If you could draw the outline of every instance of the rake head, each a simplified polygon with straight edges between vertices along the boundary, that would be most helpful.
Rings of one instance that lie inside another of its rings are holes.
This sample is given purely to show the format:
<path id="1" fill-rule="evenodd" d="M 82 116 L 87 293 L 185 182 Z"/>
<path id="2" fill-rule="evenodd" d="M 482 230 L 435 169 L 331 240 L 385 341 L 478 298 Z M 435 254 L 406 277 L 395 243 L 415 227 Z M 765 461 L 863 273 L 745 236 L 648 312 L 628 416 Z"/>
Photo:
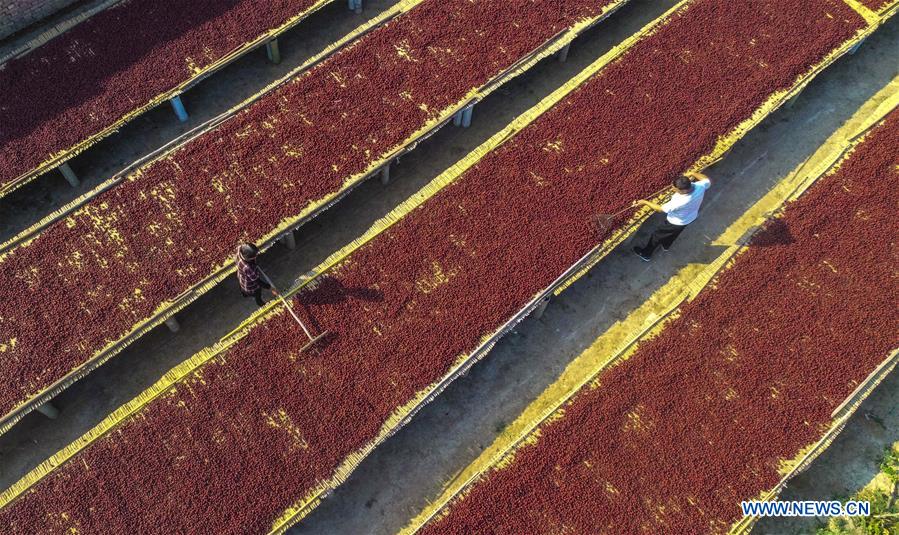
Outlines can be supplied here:
<path id="1" fill-rule="evenodd" d="M 323 332 L 314 337 L 310 338 L 308 343 L 303 346 L 299 351 L 301 354 L 313 346 L 328 335 L 330 331 L 323 331 Z"/>
<path id="2" fill-rule="evenodd" d="M 607 231 L 612 228 L 612 224 L 615 218 L 615 214 L 598 214 L 595 218 L 595 222 L 597 226 L 600 230 Z"/>

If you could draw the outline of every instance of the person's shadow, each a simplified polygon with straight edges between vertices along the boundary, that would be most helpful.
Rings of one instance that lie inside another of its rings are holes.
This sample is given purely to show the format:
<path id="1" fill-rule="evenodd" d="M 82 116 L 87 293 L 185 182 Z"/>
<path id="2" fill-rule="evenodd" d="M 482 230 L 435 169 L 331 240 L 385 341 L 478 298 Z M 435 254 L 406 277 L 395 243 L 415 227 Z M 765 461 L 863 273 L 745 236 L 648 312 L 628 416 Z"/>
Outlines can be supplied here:
<path id="1" fill-rule="evenodd" d="M 341 281 L 334 277 L 329 275 L 325 275 L 318 278 L 312 283 L 313 289 L 302 293 L 301 300 L 304 305 L 323 305 L 340 303 L 349 298 L 367 301 L 376 302 L 383 301 L 383 293 L 379 290 L 368 288 L 347 288 Z"/>
<path id="2" fill-rule="evenodd" d="M 749 247 L 769 247 L 794 243 L 795 240 L 791 233 L 788 225 L 784 222 L 782 218 L 771 218 L 753 233 L 749 242 Z"/>
<path id="3" fill-rule="evenodd" d="M 347 288 L 339 279 L 325 274 L 312 283 L 312 288 L 297 295 L 297 300 L 315 331 L 320 332 L 321 328 L 314 315 L 311 306 L 316 305 L 327 305 L 340 303 L 348 299 L 352 299 L 370 302 L 380 302 L 384 300 L 383 294 L 380 290 L 369 288 Z M 325 337 L 322 345 L 326 345 L 337 336 L 332 332 Z"/>

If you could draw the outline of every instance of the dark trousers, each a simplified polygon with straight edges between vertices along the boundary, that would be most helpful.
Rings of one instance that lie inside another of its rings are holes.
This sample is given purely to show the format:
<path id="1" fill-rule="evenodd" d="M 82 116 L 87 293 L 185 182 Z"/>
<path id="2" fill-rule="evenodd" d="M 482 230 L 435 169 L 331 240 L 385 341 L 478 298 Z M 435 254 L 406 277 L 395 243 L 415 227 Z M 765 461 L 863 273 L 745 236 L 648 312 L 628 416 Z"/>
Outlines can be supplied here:
<path id="1" fill-rule="evenodd" d="M 265 305 L 265 301 L 262 298 L 262 290 L 272 288 L 266 281 L 260 280 L 258 282 L 260 286 L 253 293 L 249 293 L 240 292 L 246 297 L 254 297 L 257 306 L 262 307 Z"/>
<path id="2" fill-rule="evenodd" d="M 667 221 L 665 221 L 656 228 L 652 232 L 646 244 L 642 247 L 638 247 L 639 252 L 646 257 L 650 257 L 658 246 L 661 245 L 666 249 L 670 248 L 673 243 L 680 234 L 687 226 L 675 225 Z"/>

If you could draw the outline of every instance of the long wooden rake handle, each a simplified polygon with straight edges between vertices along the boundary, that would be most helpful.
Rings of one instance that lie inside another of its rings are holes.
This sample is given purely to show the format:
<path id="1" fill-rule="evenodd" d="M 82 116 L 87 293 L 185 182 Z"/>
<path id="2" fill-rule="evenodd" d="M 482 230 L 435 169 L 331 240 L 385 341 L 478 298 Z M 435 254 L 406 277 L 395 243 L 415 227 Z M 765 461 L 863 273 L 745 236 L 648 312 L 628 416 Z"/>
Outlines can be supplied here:
<path id="1" fill-rule="evenodd" d="M 281 294 L 270 277 L 260 268 L 256 266 L 260 273 L 268 282 L 275 291 L 275 294 L 283 304 L 290 314 L 300 326 L 310 341 L 314 341 L 315 339 L 308 330 L 293 309 L 285 298 Z"/>
<path id="2" fill-rule="evenodd" d="M 617 216 L 625 212 L 634 208 L 632 204 L 627 206 L 612 214 L 601 213 L 596 215 L 596 221 L 605 228 L 607 228 L 611 221 Z M 665 186 L 665 187 L 647 196 L 651 198 L 655 197 L 663 193 L 672 186 Z"/>

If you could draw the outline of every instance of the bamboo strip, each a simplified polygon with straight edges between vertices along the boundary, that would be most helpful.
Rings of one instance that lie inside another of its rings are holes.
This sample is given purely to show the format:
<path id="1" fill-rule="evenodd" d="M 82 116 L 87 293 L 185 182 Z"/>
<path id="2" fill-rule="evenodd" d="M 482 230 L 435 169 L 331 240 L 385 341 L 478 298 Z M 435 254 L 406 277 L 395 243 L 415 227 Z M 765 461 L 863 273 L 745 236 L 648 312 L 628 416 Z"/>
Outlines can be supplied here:
<path id="1" fill-rule="evenodd" d="M 875 24 L 879 22 L 880 18 L 877 13 L 876 13 L 866 6 L 862 4 L 859 0 L 843 0 L 847 4 L 860 15 L 870 24 Z"/>
<path id="2" fill-rule="evenodd" d="M 498 470 L 510 464 L 518 450 L 539 440 L 540 426 L 558 416 L 567 402 L 588 385 L 596 385 L 599 375 L 611 366 L 624 361 L 636 352 L 636 343 L 657 336 L 672 319 L 676 318 L 681 304 L 692 299 L 714 282 L 720 272 L 732 266 L 740 253 L 745 251 L 748 238 L 766 219 L 779 216 L 784 205 L 797 198 L 817 180 L 835 172 L 850 151 L 846 147 L 854 147 L 863 140 L 865 135 L 899 104 L 899 76 L 868 102 L 857 115 L 836 133 L 822 148 L 788 175 L 767 195 L 726 230 L 721 236 L 743 236 L 696 276 L 688 270 L 674 277 L 627 319 L 609 329 L 569 367 L 560 379 L 544 391 L 511 426 L 516 432 L 510 435 L 504 433 L 473 462 L 456 477 L 447 483 L 444 491 L 435 502 L 429 504 L 400 532 L 407 535 L 416 532 L 429 522 L 448 513 L 449 506 L 465 497 L 472 486 L 493 470 Z M 858 390 L 862 395 L 852 394 L 848 399 L 856 399 L 852 407 L 857 407 L 870 392 L 896 364 L 895 353 L 878 368 L 882 373 L 872 375 Z M 596 355 L 598 347 L 602 353 L 609 345 L 605 338 L 626 340 L 604 358 Z M 818 444 L 824 443 L 830 433 L 839 432 L 848 416 L 847 412 L 837 419 L 832 429 Z M 797 468 L 807 466 L 812 459 L 808 452 L 797 464 Z M 586 360 L 588 367 L 585 374 L 580 360 Z M 576 379 L 566 376 L 579 374 Z"/>
<path id="3" fill-rule="evenodd" d="M 3 53 L 0 57 L 0 67 L 9 60 L 19 58 L 24 56 L 56 37 L 64 33 L 82 22 L 122 1 L 123 0 L 105 0 L 105 1 L 71 17 L 63 21 L 26 42 L 20 46 L 13 48 L 8 52 Z"/>
<path id="4" fill-rule="evenodd" d="M 254 40 L 238 46 L 211 64 L 196 71 L 192 77 L 172 89 L 158 95 L 143 105 L 124 115 L 112 124 L 73 146 L 52 154 L 38 166 L 0 187 L 0 198 L 35 179 L 42 174 L 60 165 L 118 130 L 127 123 L 163 102 L 181 94 L 213 73 L 264 43 L 297 25 L 303 20 L 334 0 L 320 0 L 305 11 L 292 17 L 279 27 L 269 30 Z"/>
<path id="5" fill-rule="evenodd" d="M 274 244 L 280 236 L 304 224 L 334 204 L 392 160 L 412 149 L 446 123 L 460 110 L 484 98 L 497 88 L 528 70 L 541 60 L 557 52 L 579 35 L 613 13 L 629 0 L 615 0 L 596 16 L 579 21 L 566 31 L 562 31 L 483 87 L 474 89 L 459 102 L 430 121 L 387 155 L 372 163 L 363 171 L 346 179 L 340 189 L 308 205 L 295 217 L 288 217 L 260 240 L 260 249 L 264 251 Z M 140 179 L 141 167 L 167 157 L 185 143 L 208 132 L 236 115 L 240 110 L 319 63 L 335 52 L 385 23 L 417 6 L 424 0 L 404 0 L 378 17 L 366 23 L 286 75 L 228 111 L 196 128 L 133 164 L 93 190 L 44 218 L 36 224 L 0 246 L 0 262 L 18 247 L 26 247 L 47 227 L 88 203 L 93 198 L 126 179 Z M 233 258 L 228 258 L 218 265 L 208 277 L 170 302 L 162 303 L 149 318 L 135 325 L 119 339 L 108 344 L 87 361 L 44 390 L 33 394 L 0 419 L 0 434 L 5 433 L 31 410 L 50 399 L 122 351 L 144 334 L 170 318 L 234 272 Z"/>
<path id="6" fill-rule="evenodd" d="M 801 92 L 814 77 L 876 30 L 885 19 L 874 17 L 870 20 L 862 15 L 869 24 L 852 38 L 830 53 L 820 62 L 798 78 L 790 88 L 773 93 L 751 116 L 739 124 L 729 133 L 719 138 L 714 149 L 691 166 L 687 171 L 700 171 L 718 161 L 750 130 L 754 128 L 772 113 Z M 585 274 L 613 248 L 600 245 L 595 250 L 591 259 L 577 275 L 556 291 L 556 296 Z M 615 236 L 619 243 L 635 232 L 644 221 L 652 214 L 652 210 L 642 210 L 628 221 L 625 226 L 628 230 L 622 235 Z"/>
<path id="7" fill-rule="evenodd" d="M 899 0 L 894 0 L 890 3 L 885 5 L 881 8 L 877 12 L 881 19 L 885 20 L 895 15 L 898 10 L 899 12 Z"/>
<path id="8" fill-rule="evenodd" d="M 328 258 L 309 277 L 294 285 L 287 295 L 292 295 L 343 261 L 354 251 L 391 226 L 452 182 L 486 154 L 505 142 L 605 66 L 616 61 L 631 47 L 663 26 L 672 15 L 685 7 L 691 0 L 683 0 L 663 15 L 607 53 L 495 135 L 376 223 L 362 236 Z M 155 385 L 105 419 L 92 430 L 43 463 L 0 495 L 0 508 L 7 505 L 50 472 L 160 394 L 210 360 L 219 355 L 249 333 L 251 328 L 282 312 L 270 302 L 211 348 L 205 349 L 173 370 Z M 272 532 L 281 533 L 307 515 L 319 502 L 324 495 L 345 480 L 356 466 L 379 444 L 396 431 L 419 409 L 442 390 L 455 377 L 488 352 L 500 335 L 522 318 L 521 312 L 495 333 L 485 336 L 480 347 L 469 355 L 460 355 L 447 377 L 416 394 L 413 399 L 395 411 L 383 425 L 377 437 L 344 460 L 331 478 L 314 489 L 284 512 L 272 527 Z M 547 292 L 541 292 L 523 310 L 525 314 L 544 296 L 566 281 L 564 274 Z M 834 52 L 845 51 L 872 30 L 860 32 Z M 841 54 L 832 53 L 809 72 L 815 74 Z M 798 84 L 804 87 L 810 79 L 801 77 Z M 576 265 L 570 270 L 575 272 L 582 266 Z M 720 270 L 717 265 L 712 276 Z M 699 163 L 693 168 L 705 167 Z M 710 155 L 699 160 L 704 162 Z"/>
<path id="9" fill-rule="evenodd" d="M 155 384 L 117 410 L 80 438 L 40 465 L 0 495 L 0 508 L 4 507 L 53 470 L 95 440 L 101 437 L 125 419 L 136 412 L 159 395 L 167 391 L 176 383 L 186 378 L 204 364 L 224 352 L 249 333 L 250 329 L 283 312 L 275 302 L 269 302 L 214 345 L 203 350 L 169 372 Z M 454 181 L 484 156 L 518 132 L 563 98 L 591 75 L 593 71 L 588 69 L 552 93 L 448 169 L 377 222 L 364 234 L 333 254 L 285 293 L 285 297 L 290 297 L 350 256 L 352 252 L 366 244 Z M 387 437 L 390 423 L 399 422 L 411 410 L 400 408 L 382 428 L 380 441 Z M 593 70 L 613 60 L 624 51 L 615 49 L 595 62 Z M 353 455 L 344 465 L 355 467 L 351 459 L 361 459 L 373 448 L 374 442 Z M 297 504 L 314 501 L 321 491 L 311 493 Z M 414 406 L 417 400 L 426 397 L 429 388 L 420 392 L 408 406 Z M 289 517 L 282 521 L 286 528 Z M 458 361 L 468 360 L 463 356 Z"/>

